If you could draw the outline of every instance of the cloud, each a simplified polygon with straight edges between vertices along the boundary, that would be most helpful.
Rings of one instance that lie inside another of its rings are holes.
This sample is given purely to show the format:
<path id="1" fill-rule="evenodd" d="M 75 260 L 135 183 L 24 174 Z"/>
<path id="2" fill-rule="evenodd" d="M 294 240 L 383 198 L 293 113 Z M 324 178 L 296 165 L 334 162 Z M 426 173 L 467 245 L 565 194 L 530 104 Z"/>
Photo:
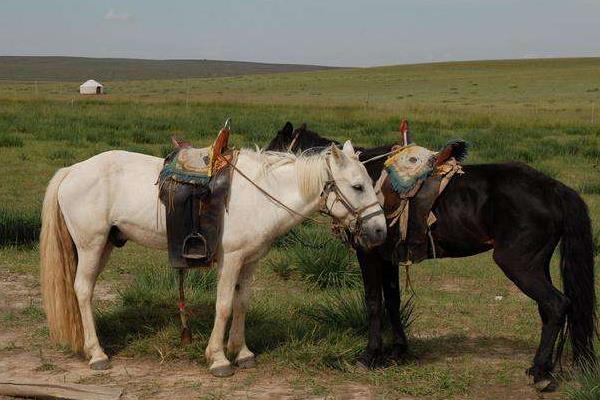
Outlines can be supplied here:
<path id="1" fill-rule="evenodd" d="M 110 8 L 106 14 L 105 13 L 104 19 L 114 21 L 124 21 L 122 22 L 130 21 L 132 17 L 131 16 L 130 14 L 125 12 L 121 12 L 112 8 L 111 9 Z"/>

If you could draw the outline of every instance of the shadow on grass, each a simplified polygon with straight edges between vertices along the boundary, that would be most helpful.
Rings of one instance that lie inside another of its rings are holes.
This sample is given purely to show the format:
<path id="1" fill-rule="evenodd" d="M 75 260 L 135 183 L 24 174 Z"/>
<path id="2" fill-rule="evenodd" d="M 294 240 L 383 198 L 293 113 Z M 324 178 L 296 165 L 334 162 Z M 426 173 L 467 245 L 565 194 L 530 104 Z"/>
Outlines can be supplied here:
<path id="1" fill-rule="evenodd" d="M 214 297 L 207 293 L 204 298 L 196 299 L 188 303 L 189 322 L 194 338 L 193 349 L 186 349 L 179 343 L 180 319 L 176 297 L 168 298 L 161 297 L 149 302 L 123 303 L 109 310 L 100 313 L 97 320 L 100 339 L 108 354 L 114 355 L 133 345 L 138 351 L 140 347 L 139 342 L 149 342 L 153 346 L 168 346 L 181 347 L 184 352 L 188 350 L 192 353 L 197 353 L 207 345 L 213 324 L 215 311 Z M 289 316 L 276 312 L 272 304 L 266 305 L 257 298 L 248 313 L 246 324 L 246 336 L 248 344 L 256 353 L 268 352 L 306 332 L 303 328 L 298 326 Z"/>
<path id="2" fill-rule="evenodd" d="M 515 356 L 524 357 L 531 356 L 532 359 L 536 348 L 531 342 L 525 340 L 498 336 L 494 337 L 485 336 L 475 337 L 458 334 L 449 334 L 447 335 L 428 338 L 409 338 L 409 345 L 411 349 L 411 354 L 422 363 L 428 363 L 446 359 L 449 357 L 461 357 L 466 355 L 482 359 L 491 359 L 515 357 Z"/>

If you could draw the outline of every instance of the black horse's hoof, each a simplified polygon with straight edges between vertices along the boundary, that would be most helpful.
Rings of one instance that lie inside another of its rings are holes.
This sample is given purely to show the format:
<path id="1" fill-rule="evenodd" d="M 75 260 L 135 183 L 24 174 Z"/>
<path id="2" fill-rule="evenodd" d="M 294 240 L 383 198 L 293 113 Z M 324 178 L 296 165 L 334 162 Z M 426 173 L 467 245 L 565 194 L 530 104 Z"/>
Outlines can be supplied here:
<path id="1" fill-rule="evenodd" d="M 558 384 L 554 379 L 550 378 L 545 378 L 534 383 L 533 385 L 536 390 L 540 392 L 553 392 L 557 390 L 558 386 Z"/>
<path id="2" fill-rule="evenodd" d="M 542 369 L 534 366 L 526 370 L 526 374 L 532 377 L 533 381 L 532 386 L 539 392 L 552 392 L 556 391 L 558 387 L 558 383 L 554 377 L 550 373 L 546 372 Z"/>

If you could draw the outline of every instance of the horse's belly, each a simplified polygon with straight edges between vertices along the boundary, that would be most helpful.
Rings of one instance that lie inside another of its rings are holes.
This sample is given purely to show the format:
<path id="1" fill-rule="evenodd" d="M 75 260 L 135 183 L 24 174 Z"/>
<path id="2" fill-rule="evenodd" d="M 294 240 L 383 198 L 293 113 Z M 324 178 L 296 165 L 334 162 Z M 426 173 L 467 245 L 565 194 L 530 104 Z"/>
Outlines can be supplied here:
<path id="1" fill-rule="evenodd" d="M 167 248 L 167 239 L 164 231 L 154 230 L 150 230 L 135 224 L 123 223 L 117 226 L 124 238 L 143 246 L 157 249 L 166 250 Z"/>

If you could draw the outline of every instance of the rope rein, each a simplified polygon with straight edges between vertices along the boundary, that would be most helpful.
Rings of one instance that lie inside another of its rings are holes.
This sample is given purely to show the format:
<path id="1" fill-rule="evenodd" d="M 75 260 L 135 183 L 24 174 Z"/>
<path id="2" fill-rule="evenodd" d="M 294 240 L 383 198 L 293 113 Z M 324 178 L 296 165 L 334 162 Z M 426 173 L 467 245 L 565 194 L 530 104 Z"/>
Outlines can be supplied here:
<path id="1" fill-rule="evenodd" d="M 372 203 L 359 208 L 355 208 L 337 186 L 334 179 L 326 182 L 325 186 L 320 195 L 320 199 L 321 207 L 320 211 L 336 220 L 338 219 L 331 214 L 331 210 L 335 203 L 339 202 L 353 215 L 355 223 L 353 235 L 357 235 L 362 227 L 362 222 L 383 213 L 381 206 L 378 210 L 363 216 L 359 215 L 364 211 L 369 208 L 380 204 L 377 200 Z M 286 211 L 303 219 L 322 225 L 327 225 L 327 222 L 320 221 L 297 211 L 288 206 L 276 198 L 256 183 L 225 157 L 219 154 L 219 158 L 232 168 L 236 172 L 255 187 L 264 195 Z M 331 207 L 327 207 L 327 197 L 331 192 L 335 193 L 336 197 Z M 331 177 L 331 169 L 328 162 L 327 163 L 329 174 Z"/>
<path id="2" fill-rule="evenodd" d="M 227 158 L 220 155 L 219 157 L 223 160 L 236 172 L 255 187 L 257 189 L 265 196 L 290 213 L 297 216 L 315 223 L 323 225 L 327 224 L 326 222 L 320 221 L 313 218 L 309 216 L 303 214 L 291 208 L 273 196 L 257 184 L 243 172 L 235 165 L 228 160 Z"/>

